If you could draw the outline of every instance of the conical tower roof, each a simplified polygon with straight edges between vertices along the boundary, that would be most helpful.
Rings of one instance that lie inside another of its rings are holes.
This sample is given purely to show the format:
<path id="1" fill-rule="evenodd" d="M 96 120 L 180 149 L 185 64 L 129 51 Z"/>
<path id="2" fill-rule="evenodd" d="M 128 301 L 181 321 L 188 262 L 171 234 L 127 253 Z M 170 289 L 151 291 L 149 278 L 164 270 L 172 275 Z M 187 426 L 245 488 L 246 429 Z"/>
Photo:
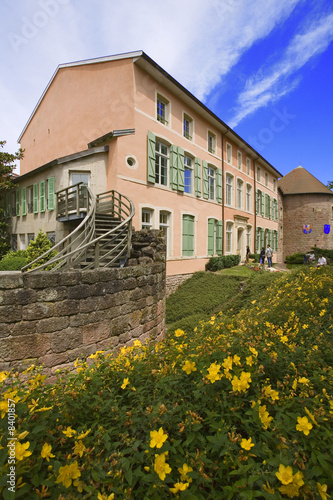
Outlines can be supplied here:
<path id="1" fill-rule="evenodd" d="M 284 195 L 297 194 L 306 194 L 311 193 L 324 194 L 328 194 L 333 195 L 333 192 L 330 190 L 322 183 L 303 167 L 299 166 L 287 174 L 278 181 L 278 186 L 281 190 Z"/>

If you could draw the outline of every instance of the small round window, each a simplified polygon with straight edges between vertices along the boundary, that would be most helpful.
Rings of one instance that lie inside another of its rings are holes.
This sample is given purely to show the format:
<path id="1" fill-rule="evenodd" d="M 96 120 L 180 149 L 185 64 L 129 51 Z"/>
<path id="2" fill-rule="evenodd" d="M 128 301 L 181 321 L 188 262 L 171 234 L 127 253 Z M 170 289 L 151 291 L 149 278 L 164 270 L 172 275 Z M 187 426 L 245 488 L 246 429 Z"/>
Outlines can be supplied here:
<path id="1" fill-rule="evenodd" d="M 131 169 L 135 169 L 137 166 L 137 161 L 135 157 L 130 155 L 126 157 L 126 165 Z"/>

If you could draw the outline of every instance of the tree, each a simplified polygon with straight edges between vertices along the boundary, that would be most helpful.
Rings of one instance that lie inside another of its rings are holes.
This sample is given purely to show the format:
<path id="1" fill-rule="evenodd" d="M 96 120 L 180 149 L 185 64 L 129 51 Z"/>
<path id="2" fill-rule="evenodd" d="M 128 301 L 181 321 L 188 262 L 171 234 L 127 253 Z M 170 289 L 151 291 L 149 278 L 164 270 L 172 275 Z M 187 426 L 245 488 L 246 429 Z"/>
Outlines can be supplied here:
<path id="1" fill-rule="evenodd" d="M 328 181 L 327 186 L 330 190 L 333 190 L 333 181 Z"/>
<path id="2" fill-rule="evenodd" d="M 13 186 L 13 171 L 15 167 L 15 161 L 22 159 L 24 151 L 20 148 L 16 153 L 12 154 L 5 152 L 1 150 L 5 145 L 7 141 L 0 141 L 0 211 L 0 260 L 10 247 L 9 243 L 8 226 L 5 215 L 5 206 L 6 194 Z"/>

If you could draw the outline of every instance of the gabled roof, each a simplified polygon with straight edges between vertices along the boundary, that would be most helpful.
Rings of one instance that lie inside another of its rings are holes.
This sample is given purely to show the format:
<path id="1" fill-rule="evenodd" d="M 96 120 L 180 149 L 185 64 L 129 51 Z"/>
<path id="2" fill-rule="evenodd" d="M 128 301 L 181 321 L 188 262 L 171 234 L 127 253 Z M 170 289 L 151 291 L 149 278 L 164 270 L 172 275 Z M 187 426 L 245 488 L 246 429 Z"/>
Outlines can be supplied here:
<path id="1" fill-rule="evenodd" d="M 322 183 L 302 166 L 299 166 L 287 174 L 278 181 L 278 186 L 284 195 L 301 194 L 329 194 L 333 196 L 333 192 L 330 190 Z"/>
<path id="2" fill-rule="evenodd" d="M 232 138 L 237 144 L 241 145 L 246 152 L 250 156 L 255 160 L 259 160 L 264 166 L 278 177 L 282 177 L 282 174 L 253 148 L 198 99 L 153 60 L 144 51 L 135 51 L 126 53 L 62 64 L 58 66 L 52 77 L 36 105 L 19 137 L 17 142 L 20 142 L 23 135 L 48 90 L 59 71 L 63 68 L 87 65 L 90 64 L 97 64 L 111 61 L 132 58 L 135 63 L 150 74 L 163 85 L 170 88 L 177 95 L 197 111 L 199 115 L 215 124 L 216 127 L 220 129 L 223 134 Z"/>

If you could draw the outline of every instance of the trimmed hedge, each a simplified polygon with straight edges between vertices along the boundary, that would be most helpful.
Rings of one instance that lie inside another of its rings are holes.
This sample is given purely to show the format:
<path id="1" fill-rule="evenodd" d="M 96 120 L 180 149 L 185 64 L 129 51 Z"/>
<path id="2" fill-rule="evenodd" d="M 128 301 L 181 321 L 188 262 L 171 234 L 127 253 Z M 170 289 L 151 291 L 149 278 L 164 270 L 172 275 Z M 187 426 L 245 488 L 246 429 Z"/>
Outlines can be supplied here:
<path id="1" fill-rule="evenodd" d="M 260 254 L 258 253 L 252 253 L 254 254 L 250 254 L 249 257 L 249 258 L 253 260 L 253 262 L 258 263 L 260 262 Z"/>
<path id="2" fill-rule="evenodd" d="M 226 268 L 230 268 L 236 266 L 240 263 L 240 259 L 241 259 L 240 255 L 225 255 L 223 256 L 215 257 L 211 257 L 209 261 L 207 262 L 205 267 L 206 271 L 217 271 Z"/>
<path id="3" fill-rule="evenodd" d="M 303 264 L 304 262 L 304 253 L 295 253 L 289 256 L 286 256 L 285 261 L 286 264 Z"/>
<path id="4" fill-rule="evenodd" d="M 21 270 L 21 268 L 25 266 L 29 261 L 28 259 L 26 250 L 19 250 L 15 252 L 11 251 L 9 251 L 0 261 L 0 271 L 12 271 Z"/>

